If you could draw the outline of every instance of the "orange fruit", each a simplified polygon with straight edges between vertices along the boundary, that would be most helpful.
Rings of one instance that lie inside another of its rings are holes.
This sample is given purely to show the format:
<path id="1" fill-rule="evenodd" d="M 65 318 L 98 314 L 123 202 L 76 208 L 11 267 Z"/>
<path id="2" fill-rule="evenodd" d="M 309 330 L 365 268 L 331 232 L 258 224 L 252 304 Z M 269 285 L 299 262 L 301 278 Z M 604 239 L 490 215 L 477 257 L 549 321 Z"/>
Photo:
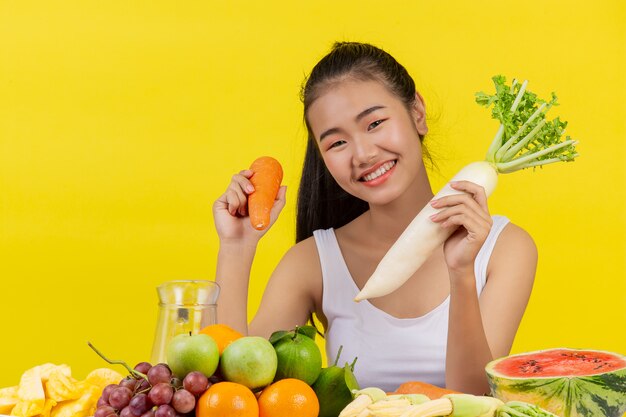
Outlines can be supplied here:
<path id="1" fill-rule="evenodd" d="M 220 382 L 212 385 L 201 395 L 196 404 L 196 417 L 220 417 L 224 416 L 235 417 L 259 417 L 259 407 L 255 396 L 250 389 L 243 385 L 231 382 Z"/>
<path id="2" fill-rule="evenodd" d="M 301 380 L 292 378 L 287 378 L 276 382 L 265 388 L 258 399 L 260 417 L 317 417 L 319 412 L 319 401 L 314 391 L 308 384 Z"/>
<path id="3" fill-rule="evenodd" d="M 244 336 L 242 334 L 228 326 L 223 324 L 216 324 L 212 325 L 209 325 L 201 329 L 199 333 L 208 335 L 214 339 L 218 346 L 219 351 L 220 355 L 227 346 L 235 340 L 236 340 Z"/>

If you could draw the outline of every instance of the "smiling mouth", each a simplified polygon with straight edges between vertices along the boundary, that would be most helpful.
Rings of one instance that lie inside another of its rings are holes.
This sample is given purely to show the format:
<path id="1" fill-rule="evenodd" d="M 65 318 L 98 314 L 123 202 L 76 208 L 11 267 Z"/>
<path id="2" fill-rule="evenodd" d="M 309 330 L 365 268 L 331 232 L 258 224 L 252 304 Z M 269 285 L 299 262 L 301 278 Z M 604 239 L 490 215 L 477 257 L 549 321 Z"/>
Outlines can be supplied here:
<path id="1" fill-rule="evenodd" d="M 362 176 L 358 181 L 362 182 L 366 182 L 371 181 L 379 177 L 387 172 L 393 167 L 394 167 L 397 161 L 398 160 L 394 160 L 387 162 L 380 167 L 375 171 L 366 175 Z"/>

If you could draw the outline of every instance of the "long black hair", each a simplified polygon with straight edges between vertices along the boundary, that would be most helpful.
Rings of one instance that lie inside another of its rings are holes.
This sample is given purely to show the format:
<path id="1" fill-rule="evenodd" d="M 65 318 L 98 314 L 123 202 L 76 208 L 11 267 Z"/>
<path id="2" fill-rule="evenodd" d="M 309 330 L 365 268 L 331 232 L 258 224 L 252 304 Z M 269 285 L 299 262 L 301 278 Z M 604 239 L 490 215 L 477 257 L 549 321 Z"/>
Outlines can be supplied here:
<path id="1" fill-rule="evenodd" d="M 405 68 L 389 54 L 381 49 L 369 44 L 352 42 L 336 42 L 329 53 L 317 63 L 301 88 L 301 100 L 304 106 L 304 121 L 309 133 L 297 201 L 296 226 L 296 243 L 312 236 L 314 230 L 341 227 L 354 219 L 369 209 L 368 203 L 349 194 L 338 185 L 327 169 L 321 156 L 307 117 L 308 109 L 317 98 L 338 82 L 348 78 L 364 81 L 376 80 L 381 82 L 397 97 L 402 101 L 409 112 L 413 106 L 416 98 L 416 89 L 414 81 Z"/>

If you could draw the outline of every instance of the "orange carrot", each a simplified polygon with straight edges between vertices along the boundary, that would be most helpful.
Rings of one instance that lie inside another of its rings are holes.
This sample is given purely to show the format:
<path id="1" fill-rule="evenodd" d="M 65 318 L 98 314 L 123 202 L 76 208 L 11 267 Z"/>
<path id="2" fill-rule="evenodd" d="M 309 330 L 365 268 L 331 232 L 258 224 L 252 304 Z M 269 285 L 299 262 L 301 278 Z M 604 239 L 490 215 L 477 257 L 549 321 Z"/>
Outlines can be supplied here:
<path id="1" fill-rule="evenodd" d="M 400 385 L 393 394 L 424 394 L 432 400 L 437 399 L 447 394 L 458 393 L 458 391 L 451 390 L 447 389 L 434 385 L 419 381 L 409 381 Z"/>
<path id="2" fill-rule="evenodd" d="M 252 226 L 258 230 L 262 230 L 268 227 L 270 222 L 270 212 L 276 198 L 283 176 L 283 171 L 279 162 L 273 158 L 266 155 L 255 160 L 249 168 L 254 172 L 250 180 L 256 190 L 249 196 L 248 203 L 248 210 Z"/>

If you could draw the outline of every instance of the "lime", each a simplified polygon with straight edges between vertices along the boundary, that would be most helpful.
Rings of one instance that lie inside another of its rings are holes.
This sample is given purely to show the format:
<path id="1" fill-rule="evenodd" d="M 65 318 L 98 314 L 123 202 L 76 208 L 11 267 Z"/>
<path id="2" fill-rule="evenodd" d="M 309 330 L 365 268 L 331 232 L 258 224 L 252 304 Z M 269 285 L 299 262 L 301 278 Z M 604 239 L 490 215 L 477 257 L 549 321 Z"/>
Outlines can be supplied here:
<path id="1" fill-rule="evenodd" d="M 321 371 L 322 359 L 319 348 L 313 339 L 295 331 L 287 333 L 274 344 L 274 348 L 276 352 L 278 361 L 275 381 L 287 378 L 295 378 L 303 381 L 310 385 L 314 383 L 318 377 Z"/>
<path id="2" fill-rule="evenodd" d="M 336 417 L 353 399 L 351 391 L 360 389 L 353 373 L 354 366 L 356 359 L 350 364 L 346 363 L 343 368 L 336 365 L 339 359 L 342 348 L 341 346 L 335 361 L 335 365 L 322 369 L 318 378 L 312 386 L 315 393 L 319 400 L 320 406 L 319 417 Z"/>
<path id="3" fill-rule="evenodd" d="M 343 409 L 352 401 L 352 396 L 350 391 L 347 387 L 344 380 L 344 368 L 335 366 L 323 368 L 317 380 L 312 387 L 318 397 L 320 405 L 319 417 L 337 417 Z"/>

